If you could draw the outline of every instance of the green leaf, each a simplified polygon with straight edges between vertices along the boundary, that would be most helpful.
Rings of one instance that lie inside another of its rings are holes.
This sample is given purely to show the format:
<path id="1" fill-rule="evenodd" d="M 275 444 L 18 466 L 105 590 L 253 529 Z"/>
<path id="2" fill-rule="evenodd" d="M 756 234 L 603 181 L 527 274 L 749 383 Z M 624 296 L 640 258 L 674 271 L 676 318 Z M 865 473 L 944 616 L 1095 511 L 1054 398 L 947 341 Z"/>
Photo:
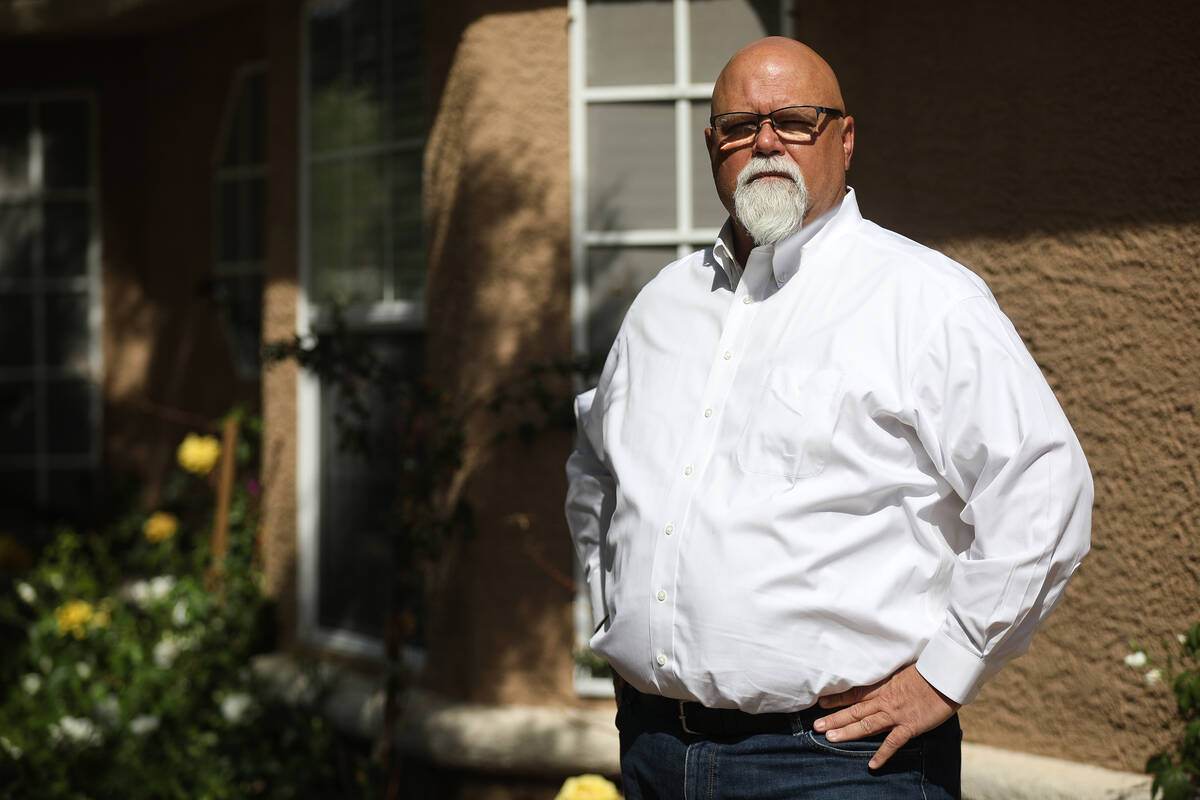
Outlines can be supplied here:
<path id="1" fill-rule="evenodd" d="M 1188 800 L 1191 792 L 1191 782 L 1187 774 L 1181 769 L 1173 767 L 1160 774 L 1158 784 L 1161 789 L 1163 800 Z"/>

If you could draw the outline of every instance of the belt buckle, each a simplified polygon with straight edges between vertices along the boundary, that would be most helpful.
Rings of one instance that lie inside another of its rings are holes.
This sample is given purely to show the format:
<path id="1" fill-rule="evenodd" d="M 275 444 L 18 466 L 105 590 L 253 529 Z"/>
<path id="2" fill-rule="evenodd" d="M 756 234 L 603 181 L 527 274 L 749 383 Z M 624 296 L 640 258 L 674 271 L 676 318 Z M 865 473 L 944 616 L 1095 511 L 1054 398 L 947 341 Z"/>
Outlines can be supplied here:
<path id="1" fill-rule="evenodd" d="M 700 733 L 689 728 L 687 724 L 686 716 L 685 701 L 681 700 L 678 700 L 679 708 L 679 719 L 681 724 L 682 730 L 686 733 L 694 735 L 701 735 Z"/>

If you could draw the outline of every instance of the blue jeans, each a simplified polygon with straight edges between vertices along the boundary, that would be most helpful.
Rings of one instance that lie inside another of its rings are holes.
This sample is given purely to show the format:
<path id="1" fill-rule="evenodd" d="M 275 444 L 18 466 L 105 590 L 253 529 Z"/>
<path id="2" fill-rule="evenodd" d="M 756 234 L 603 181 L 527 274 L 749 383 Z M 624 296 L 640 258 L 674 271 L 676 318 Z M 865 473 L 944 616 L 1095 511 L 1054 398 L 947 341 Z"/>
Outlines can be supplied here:
<path id="1" fill-rule="evenodd" d="M 622 783 L 626 800 L 886 800 L 890 798 L 916 798 L 920 800 L 957 800 L 960 796 L 961 730 L 956 715 L 941 726 L 910 741 L 879 770 L 869 770 L 867 763 L 884 736 L 833 744 L 811 729 L 812 720 L 832 712 L 818 709 L 796 715 L 792 733 L 762 733 L 730 737 L 715 737 L 689 734 L 667 716 L 648 711 L 634 692 L 627 692 L 618 708 L 617 723 L 620 734 Z"/>

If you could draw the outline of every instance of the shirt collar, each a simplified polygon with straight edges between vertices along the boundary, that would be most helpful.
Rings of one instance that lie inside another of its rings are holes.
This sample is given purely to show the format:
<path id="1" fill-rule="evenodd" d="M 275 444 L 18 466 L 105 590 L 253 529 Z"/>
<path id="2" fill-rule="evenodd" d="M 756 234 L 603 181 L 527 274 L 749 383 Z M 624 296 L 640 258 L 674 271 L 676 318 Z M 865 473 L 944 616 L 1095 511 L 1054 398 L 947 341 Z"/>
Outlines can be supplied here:
<path id="1" fill-rule="evenodd" d="M 800 230 L 773 246 L 772 266 L 777 285 L 781 286 L 798 272 L 804 253 L 819 240 L 817 236 L 828 229 L 829 233 L 819 239 L 828 240 L 834 230 L 843 228 L 862 219 L 853 189 L 848 187 L 841 203 L 816 219 L 805 224 Z M 728 218 L 721 229 L 713 250 L 715 258 L 728 277 L 730 286 L 736 288 L 744 268 L 734 256 L 732 219 Z"/>

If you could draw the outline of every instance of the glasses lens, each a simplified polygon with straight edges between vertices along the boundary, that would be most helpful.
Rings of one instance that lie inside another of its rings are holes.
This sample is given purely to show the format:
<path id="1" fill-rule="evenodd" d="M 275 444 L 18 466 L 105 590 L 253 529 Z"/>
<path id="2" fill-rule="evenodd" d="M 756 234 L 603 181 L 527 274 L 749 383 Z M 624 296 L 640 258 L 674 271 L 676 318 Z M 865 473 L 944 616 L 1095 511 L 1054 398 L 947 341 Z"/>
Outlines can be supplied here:
<path id="1" fill-rule="evenodd" d="M 753 138 L 756 134 L 758 129 L 758 116 L 754 114 L 746 114 L 735 113 L 723 115 L 715 119 L 715 130 L 718 140 L 724 143 L 734 142 Z"/>
<path id="2" fill-rule="evenodd" d="M 815 108 L 801 106 L 781 109 L 773 113 L 772 120 L 777 133 L 780 137 L 795 141 L 805 141 L 812 138 L 816 129 L 819 119 L 819 113 Z"/>

